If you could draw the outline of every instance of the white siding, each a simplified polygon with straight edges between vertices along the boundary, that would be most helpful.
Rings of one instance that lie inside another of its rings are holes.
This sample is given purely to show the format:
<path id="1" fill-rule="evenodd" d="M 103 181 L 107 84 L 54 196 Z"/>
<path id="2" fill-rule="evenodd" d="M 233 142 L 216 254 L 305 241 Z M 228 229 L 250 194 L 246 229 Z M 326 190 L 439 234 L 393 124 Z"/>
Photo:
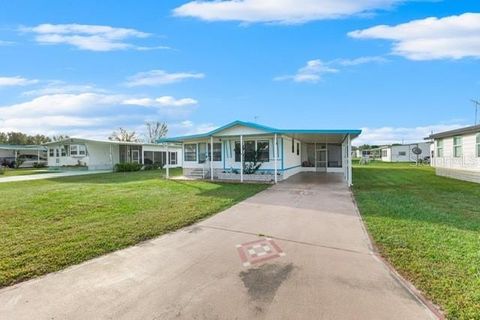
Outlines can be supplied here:
<path id="1" fill-rule="evenodd" d="M 443 138 L 443 157 L 438 157 L 437 152 L 437 148 L 439 139 L 435 139 L 434 157 L 432 162 L 432 166 L 439 168 L 459 169 L 463 170 L 480 171 L 480 158 L 476 154 L 476 134 L 462 135 L 462 143 L 463 155 L 460 157 L 454 157 L 453 148 L 453 137 Z"/>

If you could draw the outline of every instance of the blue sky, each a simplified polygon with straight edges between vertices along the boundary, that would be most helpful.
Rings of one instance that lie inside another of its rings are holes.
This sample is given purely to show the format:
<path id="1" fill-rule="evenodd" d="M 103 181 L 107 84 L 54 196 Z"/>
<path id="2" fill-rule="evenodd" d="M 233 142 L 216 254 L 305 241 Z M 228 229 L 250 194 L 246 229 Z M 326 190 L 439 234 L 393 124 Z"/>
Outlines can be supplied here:
<path id="1" fill-rule="evenodd" d="M 32 133 L 59 134 L 103 138 L 119 126 L 142 132 L 145 120 L 167 121 L 171 135 L 198 133 L 237 119 L 283 128 L 363 128 L 364 133 L 357 143 L 384 143 L 419 140 L 431 131 L 438 131 L 474 123 L 474 109 L 470 99 L 480 96 L 480 2 L 471 0 L 417 1 L 383 0 L 348 0 L 208 1 L 20 1 L 0 1 L 0 131 L 20 130 Z"/>

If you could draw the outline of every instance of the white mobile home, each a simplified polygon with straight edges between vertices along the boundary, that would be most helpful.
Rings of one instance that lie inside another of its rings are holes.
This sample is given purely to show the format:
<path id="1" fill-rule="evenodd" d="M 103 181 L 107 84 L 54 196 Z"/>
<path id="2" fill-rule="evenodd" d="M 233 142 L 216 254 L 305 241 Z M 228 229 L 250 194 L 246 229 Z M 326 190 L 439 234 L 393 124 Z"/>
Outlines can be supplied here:
<path id="1" fill-rule="evenodd" d="M 352 182 L 351 163 L 352 155 L 350 142 L 360 134 L 362 130 L 283 130 L 252 123 L 240 121 L 236 121 L 204 134 L 162 139 L 158 142 L 180 142 L 183 146 L 183 171 L 186 176 L 224 180 L 255 181 L 267 181 L 276 182 L 303 171 L 314 171 L 342 173 L 350 186 Z"/>
<path id="2" fill-rule="evenodd" d="M 182 147 L 178 144 L 174 145 L 170 144 L 150 144 L 138 142 L 107 141 L 77 138 L 70 138 L 60 141 L 47 143 L 48 151 L 48 166 L 52 168 L 84 168 L 90 170 L 112 170 L 117 163 L 131 163 L 148 164 L 159 163 L 164 166 L 167 164 L 167 151 L 169 156 L 169 168 L 182 167 Z"/>
<path id="3" fill-rule="evenodd" d="M 421 142 L 419 143 L 406 144 L 396 145 L 391 145 L 380 147 L 381 153 L 381 160 L 385 162 L 416 162 L 418 158 L 419 160 L 430 156 L 430 142 Z M 421 152 L 418 156 L 414 151 L 417 147 Z"/>
<path id="4" fill-rule="evenodd" d="M 19 160 L 23 161 L 20 167 L 24 168 L 27 167 L 31 167 L 37 164 L 46 164 L 47 156 L 47 147 L 40 145 L 22 145 L 0 144 L 0 166 L 14 166 L 17 161 Z"/>
<path id="5" fill-rule="evenodd" d="M 476 182 L 480 183 L 480 125 L 479 125 L 433 134 L 428 138 L 434 140 L 434 156 L 432 160 L 432 166 L 435 167 L 437 175 L 445 176 L 468 181 Z"/>

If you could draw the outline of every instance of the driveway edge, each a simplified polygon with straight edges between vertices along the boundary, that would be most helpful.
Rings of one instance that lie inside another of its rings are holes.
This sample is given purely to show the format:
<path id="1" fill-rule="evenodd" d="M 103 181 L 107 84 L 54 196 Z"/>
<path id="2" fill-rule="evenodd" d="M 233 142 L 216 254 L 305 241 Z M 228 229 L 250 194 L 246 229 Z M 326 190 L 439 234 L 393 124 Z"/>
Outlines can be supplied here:
<path id="1" fill-rule="evenodd" d="M 441 310 L 441 308 L 432 302 L 424 296 L 422 292 L 415 287 L 412 283 L 401 275 L 394 267 L 394 266 L 381 255 L 372 236 L 370 234 L 362 217 L 357 204 L 352 187 L 349 187 L 350 192 L 352 201 L 354 205 L 355 212 L 360 220 L 362 228 L 367 238 L 368 244 L 369 249 L 371 250 L 371 254 L 384 264 L 397 281 L 421 304 L 425 306 L 437 319 L 442 320 L 446 320 L 445 316 Z"/>

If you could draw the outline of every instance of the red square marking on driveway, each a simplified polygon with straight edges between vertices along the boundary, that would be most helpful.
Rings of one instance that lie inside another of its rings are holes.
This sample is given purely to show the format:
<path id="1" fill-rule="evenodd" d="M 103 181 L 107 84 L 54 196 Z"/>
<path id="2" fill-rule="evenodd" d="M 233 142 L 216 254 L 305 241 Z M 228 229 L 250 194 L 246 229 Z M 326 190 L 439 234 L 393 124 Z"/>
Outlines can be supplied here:
<path id="1" fill-rule="evenodd" d="M 285 255 L 285 254 L 280 248 L 272 239 L 268 238 L 264 238 L 259 240 L 249 242 L 237 245 L 236 247 L 241 260 L 243 265 L 247 267 L 252 265 L 258 263 Z"/>

